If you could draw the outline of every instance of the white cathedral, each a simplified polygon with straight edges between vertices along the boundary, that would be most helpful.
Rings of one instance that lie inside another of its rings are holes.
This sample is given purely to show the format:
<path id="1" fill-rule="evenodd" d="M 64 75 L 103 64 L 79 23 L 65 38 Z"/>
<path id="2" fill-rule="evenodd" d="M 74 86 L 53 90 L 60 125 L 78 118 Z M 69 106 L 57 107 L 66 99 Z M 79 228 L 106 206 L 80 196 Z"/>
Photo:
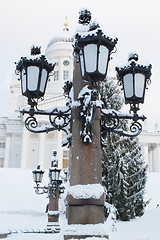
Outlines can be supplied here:
<path id="1" fill-rule="evenodd" d="M 60 168 L 64 169 L 68 167 L 68 161 L 69 151 L 67 147 L 62 147 L 62 140 L 65 134 L 61 131 L 55 131 L 47 133 L 32 133 L 27 130 L 24 125 L 25 116 L 22 115 L 19 110 L 27 105 L 27 100 L 21 95 L 21 87 L 16 75 L 14 74 L 10 87 L 11 98 L 8 117 L 0 118 L 0 167 L 13 168 L 29 168 L 34 169 L 39 164 L 45 169 L 49 168 L 53 150 L 56 150 L 58 154 L 59 166 Z M 63 95 L 63 90 L 62 88 L 66 79 L 72 79 L 73 67 L 73 37 L 71 37 L 66 23 L 66 26 L 61 36 L 54 37 L 49 43 L 45 52 L 45 56 L 52 62 L 56 63 L 54 74 L 48 83 L 44 101 L 39 102 L 39 109 L 48 109 L 55 106 L 65 106 L 65 99 Z M 143 147 L 144 158 L 146 163 L 149 165 L 149 172 L 160 172 L 160 133 L 156 127 L 154 132 L 148 132 L 144 123 L 142 132 L 139 137 L 139 140 Z M 42 117 L 41 122 L 44 123 L 47 121 L 45 117 Z"/>

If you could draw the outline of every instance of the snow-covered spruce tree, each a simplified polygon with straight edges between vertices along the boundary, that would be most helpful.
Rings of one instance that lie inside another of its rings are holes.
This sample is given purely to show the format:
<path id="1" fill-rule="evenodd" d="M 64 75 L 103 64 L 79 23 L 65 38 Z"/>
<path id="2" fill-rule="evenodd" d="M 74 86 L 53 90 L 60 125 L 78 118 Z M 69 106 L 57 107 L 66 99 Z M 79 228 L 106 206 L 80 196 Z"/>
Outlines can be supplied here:
<path id="1" fill-rule="evenodd" d="M 118 134 L 109 133 L 106 137 L 106 146 L 102 148 L 102 166 L 103 184 L 105 188 L 106 192 L 106 202 L 107 202 L 115 206 L 117 210 L 117 217 L 122 220 L 129 220 L 137 216 L 141 216 L 144 212 L 145 204 L 143 198 L 144 191 L 145 187 L 146 177 L 146 166 L 144 166 L 140 145 L 137 138 L 120 137 Z M 114 82 L 114 80 L 109 80 L 101 86 L 101 92 L 106 101 L 105 102 L 107 109 L 114 109 L 118 111 L 121 109 L 123 104 L 120 90 Z M 126 120 L 120 123 L 126 128 L 127 128 Z"/>
<path id="2" fill-rule="evenodd" d="M 125 138 L 123 139 L 122 140 L 122 144 L 124 147 L 125 151 L 123 151 L 123 149 L 121 154 L 123 157 L 127 167 L 128 176 L 127 176 L 126 180 L 128 184 L 128 197 L 129 201 L 132 205 L 131 212 L 130 210 L 131 216 L 132 219 L 136 216 L 141 216 L 143 215 L 146 204 L 144 201 L 143 197 L 145 189 L 145 186 L 147 178 L 146 173 L 147 169 L 147 165 L 145 165 L 141 151 L 141 147 L 139 143 L 137 138 Z"/>

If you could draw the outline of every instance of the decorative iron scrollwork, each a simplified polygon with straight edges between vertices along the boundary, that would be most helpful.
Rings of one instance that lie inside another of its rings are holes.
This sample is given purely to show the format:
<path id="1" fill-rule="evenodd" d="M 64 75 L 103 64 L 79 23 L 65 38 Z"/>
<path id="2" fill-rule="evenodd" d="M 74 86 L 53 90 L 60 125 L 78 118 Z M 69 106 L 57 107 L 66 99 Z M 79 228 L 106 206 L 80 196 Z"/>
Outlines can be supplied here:
<path id="1" fill-rule="evenodd" d="M 28 110 L 22 110 L 21 113 L 28 113 L 29 115 L 30 116 L 26 118 L 25 123 L 26 128 L 31 132 L 36 133 L 40 133 L 47 132 L 47 133 L 54 130 L 58 130 L 58 131 L 62 130 L 68 135 L 67 142 L 66 140 L 64 144 L 63 142 L 63 146 L 70 144 L 71 139 L 70 128 L 71 113 L 71 109 L 70 106 L 66 106 L 68 107 L 60 107 L 55 108 L 52 110 L 42 110 L 32 108 Z M 40 126 L 40 123 L 38 123 L 37 118 L 34 116 L 36 115 L 47 115 L 49 118 L 50 124 L 44 126 Z"/>
<path id="2" fill-rule="evenodd" d="M 48 186 L 40 187 L 38 184 L 35 188 L 34 186 L 35 192 L 35 193 L 39 195 L 47 193 L 49 194 L 49 187 Z"/>
<path id="3" fill-rule="evenodd" d="M 101 140 L 102 146 L 108 145 L 107 144 L 107 142 L 105 140 L 108 133 L 112 132 L 121 136 L 134 137 L 138 136 L 141 132 L 142 130 L 142 126 L 140 122 L 137 121 L 140 120 L 144 121 L 146 118 L 144 115 L 140 116 L 136 114 L 125 114 L 117 112 L 113 110 L 108 110 L 102 109 L 101 112 L 102 116 L 101 121 Z M 126 120 L 132 120 L 132 121 L 129 127 L 129 131 L 126 130 L 126 126 L 124 130 L 123 127 L 120 126 L 120 120 L 123 120 L 121 119 Z"/>

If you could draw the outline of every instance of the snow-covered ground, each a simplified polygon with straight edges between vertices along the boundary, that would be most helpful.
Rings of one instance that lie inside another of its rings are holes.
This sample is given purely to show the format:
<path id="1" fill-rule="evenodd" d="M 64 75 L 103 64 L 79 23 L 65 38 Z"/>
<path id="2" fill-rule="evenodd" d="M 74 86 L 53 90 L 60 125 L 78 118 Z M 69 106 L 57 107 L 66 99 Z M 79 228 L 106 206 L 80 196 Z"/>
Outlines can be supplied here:
<path id="1" fill-rule="evenodd" d="M 52 239 L 59 240 L 63 240 L 63 230 L 66 228 L 67 224 L 64 214 L 64 207 L 62 199 L 61 200 L 60 222 L 62 233 L 53 234 L 22 233 L 26 230 L 42 230 L 46 228 L 47 222 L 47 215 L 45 212 L 46 205 L 48 201 L 45 195 L 36 195 L 34 191 L 34 186 L 32 174 L 32 171 L 27 169 L 0 169 L 0 233 L 8 232 L 10 230 L 13 232 L 18 231 L 15 233 L 8 235 L 8 239 L 13 240 L 21 240 L 40 239 L 47 240 Z M 116 230 L 112 232 L 112 225 L 113 223 L 110 217 L 108 219 L 105 224 L 106 231 L 109 235 L 110 240 L 160 240 L 160 229 L 159 225 L 160 213 L 160 206 L 158 207 L 160 203 L 160 174 L 156 173 L 153 173 L 148 175 L 148 179 L 145 198 L 148 199 L 152 198 L 148 206 L 147 206 L 145 214 L 140 218 L 135 219 L 129 222 L 125 222 L 117 221 L 116 226 Z M 43 181 L 43 185 L 48 184 L 48 172 L 46 171 Z M 92 238 L 92 240 L 99 240 L 96 238 Z M 94 232 L 93 225 L 92 227 Z"/>

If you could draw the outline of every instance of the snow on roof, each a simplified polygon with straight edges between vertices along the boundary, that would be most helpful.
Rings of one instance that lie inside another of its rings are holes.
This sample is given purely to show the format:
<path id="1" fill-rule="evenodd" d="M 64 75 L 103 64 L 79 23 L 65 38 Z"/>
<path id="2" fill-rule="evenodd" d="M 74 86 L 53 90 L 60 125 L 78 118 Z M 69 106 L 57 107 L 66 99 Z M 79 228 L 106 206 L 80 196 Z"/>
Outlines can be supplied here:
<path id="1" fill-rule="evenodd" d="M 64 28 L 62 32 L 61 32 L 56 36 L 51 39 L 48 44 L 47 48 L 53 44 L 57 42 L 71 42 L 71 44 L 74 40 L 73 36 L 71 35 L 69 29 L 65 28 Z"/>

